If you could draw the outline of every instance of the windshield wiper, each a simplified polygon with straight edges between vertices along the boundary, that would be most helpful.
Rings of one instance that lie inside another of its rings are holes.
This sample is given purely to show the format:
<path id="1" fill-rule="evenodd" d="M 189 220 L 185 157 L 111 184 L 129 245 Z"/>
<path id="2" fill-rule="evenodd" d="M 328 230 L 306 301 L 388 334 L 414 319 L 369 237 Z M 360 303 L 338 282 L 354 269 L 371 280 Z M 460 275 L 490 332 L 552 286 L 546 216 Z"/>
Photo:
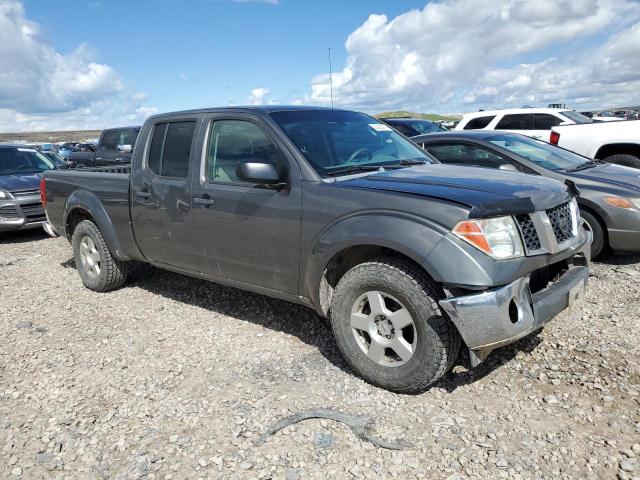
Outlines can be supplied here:
<path id="1" fill-rule="evenodd" d="M 608 163 L 601 160 L 593 160 L 579 166 L 564 170 L 570 172 L 575 172 L 597 167 L 595 166 L 605 164 Z"/>
<path id="2" fill-rule="evenodd" d="M 362 164 L 360 165 L 352 165 L 340 168 L 337 168 L 330 171 L 326 172 L 327 175 L 337 175 L 354 172 L 377 171 L 382 168 L 386 168 L 386 166 L 378 165 L 372 165 Z"/>
<path id="3" fill-rule="evenodd" d="M 419 160 L 411 160 L 405 159 L 396 163 L 388 164 L 380 164 L 376 165 L 372 164 L 357 164 L 334 169 L 328 172 L 327 175 L 336 175 L 354 172 L 377 171 L 381 169 L 385 170 L 402 168 L 407 166 L 427 164 L 429 163 L 427 161 Z"/>

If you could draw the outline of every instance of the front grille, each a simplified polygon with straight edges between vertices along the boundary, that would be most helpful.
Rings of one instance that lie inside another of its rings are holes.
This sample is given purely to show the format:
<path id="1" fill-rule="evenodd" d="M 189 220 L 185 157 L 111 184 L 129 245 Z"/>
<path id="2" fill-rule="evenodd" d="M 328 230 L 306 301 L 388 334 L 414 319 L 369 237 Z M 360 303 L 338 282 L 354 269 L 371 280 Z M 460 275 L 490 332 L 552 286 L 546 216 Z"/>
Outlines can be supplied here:
<path id="1" fill-rule="evenodd" d="M 17 210 L 14 206 L 10 205 L 6 206 L 4 206 L 0 207 L 0 219 L 7 220 L 16 220 L 20 219 L 20 215 L 19 217 Z"/>
<path id="2" fill-rule="evenodd" d="M 37 189 L 34 190 L 29 190 L 17 192 L 12 193 L 12 194 L 16 199 L 30 196 L 39 195 L 40 191 Z"/>
<path id="3" fill-rule="evenodd" d="M 45 215 L 44 209 L 42 204 L 38 203 L 34 204 L 21 205 L 21 208 L 26 218 L 31 221 L 36 220 L 44 219 Z"/>
<path id="4" fill-rule="evenodd" d="M 536 251 L 541 249 L 540 239 L 534 225 L 532 220 L 529 214 L 521 214 L 516 216 L 516 220 L 519 228 L 527 251 Z"/>
<path id="5" fill-rule="evenodd" d="M 569 202 L 560 205 L 547 210 L 545 210 L 551 224 L 554 234 L 558 243 L 560 244 L 572 238 L 573 234 L 573 223 L 572 214 Z"/>

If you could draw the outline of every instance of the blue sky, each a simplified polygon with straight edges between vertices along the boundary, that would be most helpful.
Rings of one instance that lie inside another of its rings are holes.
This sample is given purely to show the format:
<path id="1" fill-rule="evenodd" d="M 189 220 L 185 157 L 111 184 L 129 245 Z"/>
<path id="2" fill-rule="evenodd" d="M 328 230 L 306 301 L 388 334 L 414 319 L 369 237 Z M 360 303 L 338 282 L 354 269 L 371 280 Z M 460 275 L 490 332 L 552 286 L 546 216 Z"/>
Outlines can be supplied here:
<path id="1" fill-rule="evenodd" d="M 328 47 L 332 47 L 332 57 L 336 67 L 341 68 L 346 58 L 344 39 L 374 12 L 394 16 L 410 9 L 425 6 L 423 1 L 391 1 L 374 0 L 352 1 L 327 1 L 283 0 L 278 4 L 256 1 L 241 2 L 205 0 L 110 0 L 81 2 L 66 0 L 55 1 L 27 0 L 24 4 L 27 16 L 41 24 L 43 34 L 61 54 L 71 52 L 81 43 L 89 43 L 97 52 L 97 60 L 111 66 L 125 77 L 128 86 L 152 95 L 155 107 L 162 111 L 185 108 L 227 104 L 231 101 L 241 104 L 246 103 L 252 89 L 263 86 L 284 99 L 302 98 L 308 91 L 309 82 L 317 74 L 328 69 Z"/>
<path id="2" fill-rule="evenodd" d="M 640 104 L 640 3 L 636 0 L 361 0 L 55 0 L 0 0 L 0 131 L 96 128 L 142 122 L 151 113 L 199 107 L 265 103 L 330 104 L 327 49 L 332 47 L 334 104 L 371 113 L 400 109 L 425 112 L 456 113 L 492 108 L 563 103 L 580 110 Z"/>

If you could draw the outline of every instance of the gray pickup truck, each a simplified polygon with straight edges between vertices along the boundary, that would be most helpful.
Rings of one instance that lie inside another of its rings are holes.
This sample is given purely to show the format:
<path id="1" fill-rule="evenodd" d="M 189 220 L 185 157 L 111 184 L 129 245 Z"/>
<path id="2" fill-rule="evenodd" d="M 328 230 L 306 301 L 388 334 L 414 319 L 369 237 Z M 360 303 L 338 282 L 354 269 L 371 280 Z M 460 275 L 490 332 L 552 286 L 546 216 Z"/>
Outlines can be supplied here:
<path id="1" fill-rule="evenodd" d="M 140 131 L 140 126 L 132 126 L 128 127 L 113 128 L 104 130 L 101 134 L 97 145 L 95 151 L 74 151 L 70 153 L 67 160 L 71 168 L 80 168 L 104 166 L 113 166 L 128 165 L 131 161 L 132 151 L 136 142 L 137 137 Z"/>
<path id="2" fill-rule="evenodd" d="M 491 351 L 537 330 L 583 295 L 589 269 L 590 237 L 580 221 L 572 185 L 513 172 L 439 164 L 433 157 L 385 124 L 365 114 L 342 110 L 294 107 L 259 107 L 198 110 L 153 116 L 144 124 L 133 153 L 130 172 L 90 171 L 45 172 L 43 190 L 47 216 L 52 228 L 71 242 L 78 271 L 86 287 L 103 293 L 124 285 L 130 261 L 142 261 L 169 270 L 304 304 L 330 319 L 337 344 L 352 369 L 374 385 L 401 392 L 421 391 L 440 378 L 454 362 L 463 343 L 469 350 L 474 367 Z"/>

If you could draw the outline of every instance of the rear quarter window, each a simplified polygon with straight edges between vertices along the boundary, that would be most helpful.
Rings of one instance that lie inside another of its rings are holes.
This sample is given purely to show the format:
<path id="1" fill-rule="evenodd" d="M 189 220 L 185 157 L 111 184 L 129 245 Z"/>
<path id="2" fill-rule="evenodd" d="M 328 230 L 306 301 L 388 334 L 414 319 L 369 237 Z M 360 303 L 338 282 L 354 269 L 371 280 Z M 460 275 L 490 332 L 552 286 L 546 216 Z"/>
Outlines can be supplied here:
<path id="1" fill-rule="evenodd" d="M 462 129 L 466 130 L 482 129 L 488 126 L 495 117 L 495 115 L 491 116 L 487 116 L 477 117 L 470 120 Z"/>

